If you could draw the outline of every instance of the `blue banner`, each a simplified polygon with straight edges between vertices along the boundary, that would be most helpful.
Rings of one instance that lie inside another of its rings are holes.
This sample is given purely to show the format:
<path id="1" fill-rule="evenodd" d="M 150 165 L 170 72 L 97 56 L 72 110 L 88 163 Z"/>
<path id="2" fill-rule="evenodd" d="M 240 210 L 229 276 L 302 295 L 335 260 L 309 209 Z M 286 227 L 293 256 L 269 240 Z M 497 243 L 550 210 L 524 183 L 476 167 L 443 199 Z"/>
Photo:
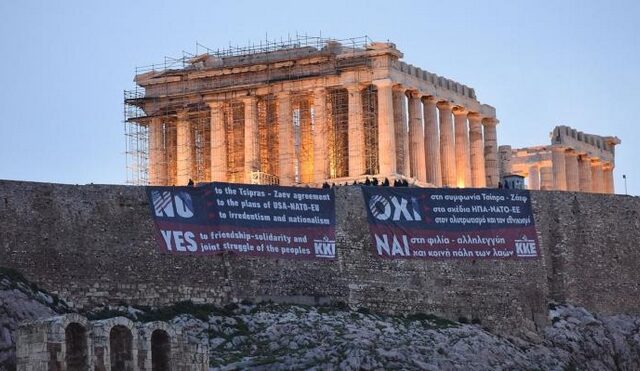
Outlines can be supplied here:
<path id="1" fill-rule="evenodd" d="M 216 254 L 229 251 L 241 254 L 284 258 L 335 259 L 335 199 L 333 190 L 323 189 L 220 183 L 204 183 L 196 187 L 147 187 L 147 193 L 156 229 L 156 238 L 160 252 L 189 255 L 201 255 Z"/>
<path id="2" fill-rule="evenodd" d="M 383 258 L 413 258 L 426 259 L 449 258 L 475 259 L 480 258 L 536 258 L 538 254 L 538 241 L 533 218 L 529 192 L 525 190 L 470 189 L 362 187 L 368 215 L 371 237 L 376 255 Z"/>

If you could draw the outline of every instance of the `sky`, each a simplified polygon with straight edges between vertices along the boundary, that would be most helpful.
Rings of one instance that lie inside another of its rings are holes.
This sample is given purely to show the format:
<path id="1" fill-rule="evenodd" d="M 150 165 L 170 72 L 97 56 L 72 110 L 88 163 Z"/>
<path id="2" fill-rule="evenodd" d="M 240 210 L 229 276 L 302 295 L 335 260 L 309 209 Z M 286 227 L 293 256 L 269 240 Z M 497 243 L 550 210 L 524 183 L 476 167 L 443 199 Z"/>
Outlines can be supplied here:
<path id="1" fill-rule="evenodd" d="M 625 193 L 622 175 L 626 173 L 628 194 L 640 195 L 640 118 L 636 110 L 640 105 L 640 1 L 387 1 L 193 1 L 0 1 L 0 178 L 77 184 L 94 183 L 122 184 L 126 182 L 123 91 L 133 88 L 134 67 L 163 62 L 166 56 L 181 56 L 183 51 L 195 52 L 197 42 L 214 49 L 300 34 L 319 35 L 341 39 L 366 35 L 374 40 L 394 42 L 408 63 L 473 87 L 479 100 L 496 108 L 499 121 L 497 142 L 515 147 L 549 144 L 549 133 L 555 125 L 568 125 L 588 133 L 617 136 L 623 141 L 616 149 L 615 192 Z"/>

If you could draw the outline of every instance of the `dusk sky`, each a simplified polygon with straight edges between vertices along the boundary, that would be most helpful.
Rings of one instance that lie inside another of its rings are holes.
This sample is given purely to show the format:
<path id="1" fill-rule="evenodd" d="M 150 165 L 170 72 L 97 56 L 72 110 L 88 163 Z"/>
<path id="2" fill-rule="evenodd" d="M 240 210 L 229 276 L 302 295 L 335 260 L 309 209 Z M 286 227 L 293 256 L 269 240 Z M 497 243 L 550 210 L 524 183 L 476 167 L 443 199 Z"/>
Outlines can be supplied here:
<path id="1" fill-rule="evenodd" d="M 627 175 L 629 194 L 640 195 L 640 119 L 636 110 L 640 104 L 640 1 L 348 1 L 198 1 L 180 2 L 150 1 L 0 1 L 0 139 L 0 178 L 77 184 L 92 183 L 124 183 L 126 179 L 123 115 L 123 90 L 133 88 L 134 67 L 162 62 L 165 56 L 182 56 L 182 51 L 195 52 L 196 41 L 214 49 L 300 34 L 345 38 L 367 35 L 373 40 L 394 42 L 408 63 L 475 88 L 479 101 L 496 107 L 498 120 L 498 142 L 516 147 L 549 144 L 549 133 L 555 125 L 568 125 L 588 133 L 617 136 L 623 141 L 616 149 L 616 193 L 624 193 L 623 173 Z"/>

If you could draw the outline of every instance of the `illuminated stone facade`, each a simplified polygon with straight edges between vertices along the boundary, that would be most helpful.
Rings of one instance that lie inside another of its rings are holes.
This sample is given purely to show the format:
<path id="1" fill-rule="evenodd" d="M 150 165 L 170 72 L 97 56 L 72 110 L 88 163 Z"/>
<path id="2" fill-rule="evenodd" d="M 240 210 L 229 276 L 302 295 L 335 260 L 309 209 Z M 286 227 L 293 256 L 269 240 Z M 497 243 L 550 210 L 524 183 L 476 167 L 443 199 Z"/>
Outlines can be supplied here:
<path id="1" fill-rule="evenodd" d="M 615 193 L 613 173 L 615 165 L 615 146 L 622 142 L 617 138 L 609 136 L 605 137 L 581 132 L 567 126 L 558 126 L 550 133 L 551 145 L 513 149 L 509 146 L 499 146 L 500 176 L 502 177 L 514 174 L 526 177 L 528 189 L 537 190 L 552 190 L 575 191 L 598 193 Z"/>
<path id="2" fill-rule="evenodd" d="M 370 177 L 395 179 L 404 178 L 419 186 L 476 187 L 497 187 L 499 179 L 495 108 L 477 101 L 474 89 L 400 61 L 403 55 L 392 43 L 359 41 L 342 42 L 314 39 L 310 41 L 221 52 L 209 52 L 187 59 L 180 68 L 154 68 L 136 75 L 135 82 L 143 91 L 126 96 L 125 104 L 139 111 L 127 117 L 127 122 L 144 132 L 146 156 L 144 183 L 155 185 L 186 185 L 191 178 L 194 182 L 219 181 L 247 183 L 318 186 L 324 182 L 341 184 Z"/>

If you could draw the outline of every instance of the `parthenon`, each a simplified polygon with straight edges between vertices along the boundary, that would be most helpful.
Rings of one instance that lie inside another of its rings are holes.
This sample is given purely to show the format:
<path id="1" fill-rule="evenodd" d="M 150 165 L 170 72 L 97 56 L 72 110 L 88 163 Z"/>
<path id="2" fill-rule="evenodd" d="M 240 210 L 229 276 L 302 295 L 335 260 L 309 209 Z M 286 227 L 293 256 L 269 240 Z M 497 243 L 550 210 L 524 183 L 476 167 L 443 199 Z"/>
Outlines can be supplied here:
<path id="1" fill-rule="evenodd" d="M 478 101 L 472 88 L 401 61 L 403 55 L 392 42 L 373 42 L 366 37 L 339 41 L 306 37 L 279 43 L 268 43 L 219 51 L 207 50 L 179 60 L 178 66 L 153 66 L 136 72 L 137 91 L 125 93 L 126 121 L 129 140 L 128 152 L 139 154 L 128 162 L 135 183 L 157 185 L 186 185 L 191 179 L 195 182 L 219 181 L 262 184 L 299 185 L 319 185 L 325 182 L 343 183 L 370 177 L 411 180 L 417 186 L 454 187 L 498 187 L 499 179 L 495 108 Z"/>
<path id="2" fill-rule="evenodd" d="M 620 138 L 609 136 L 605 137 L 581 132 L 567 126 L 556 126 L 550 134 L 552 144 L 545 146 L 537 146 L 518 149 L 512 149 L 509 145 L 499 146 L 500 168 L 501 177 L 509 175 L 520 175 L 526 177 L 528 188 L 534 190 L 556 190 L 601 193 L 614 193 L 613 170 L 615 166 L 615 146 L 621 143 Z"/>

